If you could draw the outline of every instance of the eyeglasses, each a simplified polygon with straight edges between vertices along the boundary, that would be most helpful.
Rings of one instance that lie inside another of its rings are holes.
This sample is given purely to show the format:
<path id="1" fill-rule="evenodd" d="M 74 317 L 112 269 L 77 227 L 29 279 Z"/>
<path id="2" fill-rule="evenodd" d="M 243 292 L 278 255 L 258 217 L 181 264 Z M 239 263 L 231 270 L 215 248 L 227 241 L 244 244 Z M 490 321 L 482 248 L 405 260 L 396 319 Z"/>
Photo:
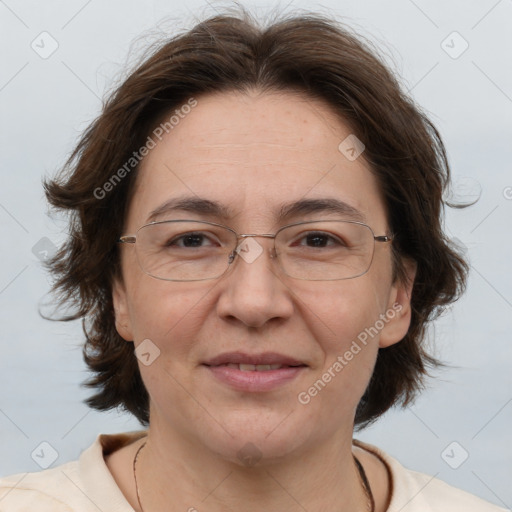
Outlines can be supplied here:
<path id="1" fill-rule="evenodd" d="M 147 224 L 139 228 L 135 235 L 123 235 L 117 242 L 135 244 L 136 256 L 141 269 L 148 275 L 158 279 L 173 281 L 197 281 L 215 279 L 223 275 L 239 255 L 249 264 L 263 253 L 262 246 L 251 237 L 262 237 L 274 239 L 274 245 L 269 255 L 278 261 L 283 272 L 290 277 L 302 280 L 340 280 L 354 278 L 365 274 L 371 266 L 376 242 L 390 243 L 392 239 L 388 236 L 376 236 L 370 227 L 364 223 L 352 221 L 325 220 L 300 222 L 281 227 L 275 234 L 239 234 L 229 227 L 212 222 L 185 220 L 166 220 Z"/>

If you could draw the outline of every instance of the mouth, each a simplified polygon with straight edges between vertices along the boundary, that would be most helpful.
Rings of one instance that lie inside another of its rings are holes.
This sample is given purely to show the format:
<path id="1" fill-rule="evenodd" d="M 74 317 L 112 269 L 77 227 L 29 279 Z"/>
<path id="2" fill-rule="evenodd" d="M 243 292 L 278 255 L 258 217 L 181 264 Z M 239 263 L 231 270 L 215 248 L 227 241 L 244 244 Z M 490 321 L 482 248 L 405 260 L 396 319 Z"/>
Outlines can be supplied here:
<path id="1" fill-rule="evenodd" d="M 218 382 L 240 391 L 259 392 L 270 391 L 289 383 L 309 366 L 300 361 L 281 354 L 273 353 L 266 353 L 254 355 L 236 352 L 222 354 L 207 361 L 203 365 Z"/>
<path id="2" fill-rule="evenodd" d="M 237 365 L 247 367 L 245 370 L 256 370 L 263 371 L 271 369 L 277 369 L 280 367 L 286 367 L 307 366 L 304 362 L 282 354 L 272 352 L 268 352 L 257 354 L 249 354 L 242 352 L 227 352 L 214 357 L 203 363 L 208 366 L 218 366 Z M 267 368 L 269 367 L 276 367 L 274 368 Z"/>
<path id="3" fill-rule="evenodd" d="M 229 368 L 237 369 L 241 371 L 256 371 L 260 372 L 262 371 L 277 370 L 283 368 L 288 368 L 296 366 L 292 366 L 280 364 L 259 364 L 257 365 L 240 363 L 242 364 L 232 363 L 228 363 L 220 366 L 225 366 Z"/>

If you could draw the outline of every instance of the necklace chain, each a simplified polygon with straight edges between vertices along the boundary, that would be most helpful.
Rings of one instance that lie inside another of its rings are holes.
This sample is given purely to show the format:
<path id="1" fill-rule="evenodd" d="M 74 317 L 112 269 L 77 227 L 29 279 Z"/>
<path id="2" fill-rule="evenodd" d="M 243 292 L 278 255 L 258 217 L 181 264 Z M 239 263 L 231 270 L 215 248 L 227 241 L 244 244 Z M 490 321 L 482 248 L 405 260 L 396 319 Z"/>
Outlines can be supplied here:
<path id="1" fill-rule="evenodd" d="M 375 512 L 375 503 L 372 491 L 366 474 L 362 465 L 355 455 L 353 455 L 354 460 L 359 474 L 360 479 L 365 495 L 367 499 L 367 512 Z M 136 463 L 140 452 L 146 445 L 146 440 L 138 449 L 134 457 L 133 464 L 133 471 L 135 483 L 137 500 L 141 512 L 144 512 L 141 502 L 138 485 L 136 471 Z"/>
<path id="2" fill-rule="evenodd" d="M 144 512 L 141 502 L 139 492 L 139 488 L 136 475 L 136 464 L 138 456 L 141 451 L 146 445 L 147 440 L 146 442 L 145 440 L 144 442 L 138 449 L 135 455 L 133 462 L 133 471 L 136 489 L 136 494 L 139 507 L 141 512 Z"/>
<path id="3" fill-rule="evenodd" d="M 375 503 L 373 495 L 369 481 L 362 465 L 358 459 L 354 454 L 353 456 L 354 460 L 356 464 L 361 482 L 364 491 L 367 499 L 367 508 L 368 512 L 375 512 Z"/>

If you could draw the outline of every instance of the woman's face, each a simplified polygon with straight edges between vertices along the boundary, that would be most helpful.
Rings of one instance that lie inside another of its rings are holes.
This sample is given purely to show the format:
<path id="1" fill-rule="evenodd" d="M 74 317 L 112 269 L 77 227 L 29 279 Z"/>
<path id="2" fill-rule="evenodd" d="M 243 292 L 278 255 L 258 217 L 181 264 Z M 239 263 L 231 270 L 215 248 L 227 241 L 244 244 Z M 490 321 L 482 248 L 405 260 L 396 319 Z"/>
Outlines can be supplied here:
<path id="1" fill-rule="evenodd" d="M 145 355 L 138 364 L 150 397 L 150 429 L 196 447 L 204 447 L 231 461 L 245 456 L 280 457 L 317 447 L 341 434 L 351 437 L 355 410 L 371 376 L 379 346 L 384 347 L 403 339 L 410 321 L 408 290 L 392 281 L 391 250 L 388 243 L 377 243 L 369 272 L 354 279 L 327 281 L 296 280 L 282 273 L 275 258 L 270 258 L 271 238 L 250 238 L 256 259 L 238 257 L 221 278 L 194 282 L 177 282 L 154 279 L 140 269 L 133 244 L 122 246 L 122 281 L 113 288 L 117 329 L 124 339 L 141 346 Z M 130 235 L 147 222 L 151 212 L 172 198 L 190 197 L 220 203 L 230 214 L 226 218 L 207 213 L 180 210 L 164 212 L 154 220 L 186 219 L 210 221 L 228 225 L 239 233 L 273 233 L 284 224 L 277 217 L 282 206 L 305 200 L 336 199 L 357 210 L 376 235 L 388 234 L 385 206 L 377 183 L 362 155 L 351 151 L 350 139 L 338 147 L 352 133 L 323 102 L 292 93 L 232 93 L 198 96 L 196 106 L 143 158 L 124 232 Z M 285 224 L 307 220 L 353 219 L 342 212 L 321 210 L 290 217 Z M 236 367 L 243 362 L 285 365 L 279 369 Z"/>

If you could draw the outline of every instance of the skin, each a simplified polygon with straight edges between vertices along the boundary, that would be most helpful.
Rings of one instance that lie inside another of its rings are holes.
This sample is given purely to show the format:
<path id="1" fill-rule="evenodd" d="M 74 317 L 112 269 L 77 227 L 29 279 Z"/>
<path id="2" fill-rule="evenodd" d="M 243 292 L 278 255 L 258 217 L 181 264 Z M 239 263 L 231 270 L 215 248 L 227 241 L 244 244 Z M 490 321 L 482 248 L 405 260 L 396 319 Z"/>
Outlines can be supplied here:
<path id="1" fill-rule="evenodd" d="M 410 326 L 410 287 L 392 280 L 390 244 L 377 244 L 371 268 L 364 276 L 340 281 L 300 281 L 281 274 L 275 260 L 268 258 L 271 240 L 256 238 L 265 251 L 251 264 L 239 258 L 226 274 L 214 281 L 172 282 L 151 278 L 139 268 L 133 245 L 124 245 L 121 258 L 123 280 L 116 283 L 113 290 L 117 332 L 136 347 L 147 337 L 160 349 L 160 355 L 150 366 L 138 365 L 150 396 L 150 423 L 147 442 L 137 462 L 139 491 L 145 511 L 198 509 L 211 512 L 230 510 L 328 510 L 347 511 L 366 510 L 366 501 L 351 454 L 357 454 L 367 473 L 376 501 L 376 511 L 384 511 L 389 498 L 386 466 L 371 454 L 352 446 L 355 409 L 369 381 L 379 349 L 401 341 Z M 388 233 L 386 210 L 377 182 L 363 156 L 350 162 L 337 148 L 352 130 L 338 119 L 327 104 L 293 92 L 265 93 L 252 91 L 245 94 L 232 92 L 197 97 L 198 104 L 143 160 L 123 233 L 132 234 L 145 223 L 150 212 L 168 199 L 186 194 L 212 199 L 231 207 L 234 213 L 231 219 L 219 219 L 189 212 L 169 213 L 165 218 L 208 220 L 228 225 L 240 233 L 274 233 L 278 227 L 275 214 L 281 203 L 306 198 L 339 198 L 361 211 L 377 236 Z M 270 351 L 288 355 L 308 365 L 297 378 L 275 390 L 264 393 L 242 393 L 218 381 L 200 363 L 225 351 L 241 351 L 253 354 Z M 397 302 L 403 307 L 349 364 L 306 406 L 299 403 L 296 395 L 308 389 L 350 346 L 353 340 Z M 107 456 L 107 465 L 133 508 L 139 510 L 131 464 L 142 439 Z M 236 455 L 247 442 L 257 446 L 262 458 L 255 467 L 245 467 Z M 340 218 L 337 214 L 322 212 L 292 221 Z M 410 278 L 414 278 L 414 266 L 408 265 Z"/>

